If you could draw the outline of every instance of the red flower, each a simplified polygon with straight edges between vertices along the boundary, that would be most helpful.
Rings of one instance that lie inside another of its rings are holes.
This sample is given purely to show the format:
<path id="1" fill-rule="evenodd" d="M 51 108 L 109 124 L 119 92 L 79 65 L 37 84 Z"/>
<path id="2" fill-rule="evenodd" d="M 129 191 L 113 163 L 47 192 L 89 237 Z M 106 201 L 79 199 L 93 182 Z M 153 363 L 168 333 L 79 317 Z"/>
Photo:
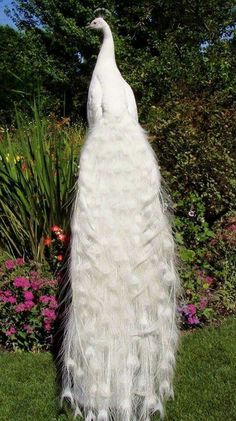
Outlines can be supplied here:
<path id="1" fill-rule="evenodd" d="M 61 233 L 60 234 L 59 233 L 57 237 L 61 242 L 65 242 L 66 240 L 66 235 Z"/>
<path id="2" fill-rule="evenodd" d="M 55 233 L 61 233 L 62 231 L 63 230 L 59 227 L 55 225 L 51 227 L 51 231 Z"/>
<path id="3" fill-rule="evenodd" d="M 58 255 L 57 258 L 57 259 L 60 263 L 63 259 L 63 255 Z"/>
<path id="4" fill-rule="evenodd" d="M 44 239 L 44 245 L 49 247 L 50 246 L 52 241 L 51 238 L 48 237 Z"/>

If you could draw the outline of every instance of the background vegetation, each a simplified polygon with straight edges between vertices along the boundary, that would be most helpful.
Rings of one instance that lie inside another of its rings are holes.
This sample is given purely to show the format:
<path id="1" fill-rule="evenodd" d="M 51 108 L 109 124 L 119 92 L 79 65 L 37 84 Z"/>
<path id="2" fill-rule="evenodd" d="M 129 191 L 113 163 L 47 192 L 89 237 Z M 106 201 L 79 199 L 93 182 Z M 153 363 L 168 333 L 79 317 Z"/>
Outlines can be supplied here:
<path id="1" fill-rule="evenodd" d="M 173 200 L 175 237 L 179 252 L 181 277 L 185 292 L 179 303 L 178 311 L 183 329 L 216 321 L 220 316 L 234 313 L 236 304 L 236 273 L 235 269 L 236 229 L 235 195 L 236 189 L 235 141 L 236 125 L 235 97 L 236 87 L 236 58 L 235 21 L 236 9 L 233 0 L 180 0 L 175 2 L 158 0 L 133 1 L 131 5 L 124 1 L 101 1 L 14 0 L 9 12 L 18 29 L 0 26 L 0 163 L 0 243 L 3 265 L 6 260 L 20 258 L 40 264 L 46 259 L 52 272 L 60 266 L 69 241 L 70 205 L 78 169 L 78 157 L 84 136 L 87 90 L 101 40 L 99 36 L 85 27 L 94 16 L 94 9 L 105 6 L 112 14 L 107 16 L 114 32 L 117 62 L 122 73 L 133 88 L 137 99 L 141 123 L 150 132 L 150 140 L 157 153 L 166 190 Z M 14 314 L 16 303 L 7 301 L 6 291 L 10 290 L 13 297 L 18 297 L 11 271 L 4 269 L 0 275 L 1 291 L 5 300 L 0 301 L 3 312 Z M 3 332 L 2 342 L 17 347 L 17 333 L 8 336 Z M 35 300 L 35 307 L 40 314 L 41 308 Z M 30 337 L 26 347 L 32 347 Z"/>

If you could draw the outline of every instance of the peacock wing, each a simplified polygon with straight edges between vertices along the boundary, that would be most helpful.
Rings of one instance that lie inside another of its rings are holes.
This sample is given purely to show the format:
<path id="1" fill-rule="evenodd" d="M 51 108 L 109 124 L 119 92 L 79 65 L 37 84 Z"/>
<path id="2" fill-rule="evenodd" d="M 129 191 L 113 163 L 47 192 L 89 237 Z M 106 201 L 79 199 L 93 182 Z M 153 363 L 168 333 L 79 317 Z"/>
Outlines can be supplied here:
<path id="1" fill-rule="evenodd" d="M 124 80 L 125 97 L 126 97 L 127 106 L 129 114 L 138 122 L 138 115 L 136 102 L 134 94 L 132 89 L 128 83 Z"/>
<path id="2" fill-rule="evenodd" d="M 96 75 L 93 75 L 89 88 L 87 104 L 87 117 L 89 125 L 90 126 L 91 126 L 97 123 L 102 117 L 102 88 L 98 78 Z"/>

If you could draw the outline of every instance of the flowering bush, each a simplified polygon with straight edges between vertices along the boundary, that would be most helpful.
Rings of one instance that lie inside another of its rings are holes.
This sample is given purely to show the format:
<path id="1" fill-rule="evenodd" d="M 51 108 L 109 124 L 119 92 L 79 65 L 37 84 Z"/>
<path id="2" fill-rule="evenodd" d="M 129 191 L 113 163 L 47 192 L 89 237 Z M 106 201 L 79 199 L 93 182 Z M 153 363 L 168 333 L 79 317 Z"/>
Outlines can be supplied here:
<path id="1" fill-rule="evenodd" d="M 33 264 L 26 264 L 22 258 L 12 260 L 6 260 L 0 268 L 0 343 L 11 349 L 24 349 L 28 350 L 46 348 L 50 346 L 52 339 L 54 324 L 57 314 L 58 303 L 56 298 L 57 290 L 57 281 L 51 278 L 47 272 L 43 275 L 41 270 L 36 270 Z"/>
<path id="2" fill-rule="evenodd" d="M 217 320 L 221 315 L 231 314 L 235 312 L 236 308 L 236 273 L 235 269 L 236 231 L 236 217 L 232 214 L 223 218 L 215 224 L 209 230 L 209 225 L 204 218 L 205 210 L 198 196 L 191 195 L 179 206 L 186 209 L 185 214 L 178 216 L 175 220 L 175 225 L 177 230 L 176 235 L 179 251 L 179 255 L 182 263 L 180 269 L 182 282 L 184 289 L 184 295 L 181 300 L 178 307 L 178 311 L 183 328 L 200 326 L 211 321 Z"/>

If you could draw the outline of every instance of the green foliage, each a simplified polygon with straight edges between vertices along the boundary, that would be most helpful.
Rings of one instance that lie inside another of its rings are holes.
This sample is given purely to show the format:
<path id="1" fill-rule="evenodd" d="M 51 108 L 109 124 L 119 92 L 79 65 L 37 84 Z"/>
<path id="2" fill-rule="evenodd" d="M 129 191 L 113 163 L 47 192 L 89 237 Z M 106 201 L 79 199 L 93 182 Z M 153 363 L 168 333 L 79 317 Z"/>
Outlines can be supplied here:
<path id="1" fill-rule="evenodd" d="M 72 192 L 77 174 L 77 156 L 81 142 L 81 131 L 79 127 L 64 128 L 54 120 L 41 117 L 35 105 L 34 110 L 34 120 L 26 123 L 18 114 L 18 128 L 11 132 L 7 132 L 0 144 L 0 181 L 1 185 L 0 196 L 0 216 L 1 228 L 0 239 L 2 246 L 14 255 L 25 255 L 32 258 L 36 261 L 41 261 L 44 256 L 44 239 L 50 232 L 52 225 L 56 224 L 67 231 L 69 223 L 69 207 L 72 196 Z"/>
<path id="2" fill-rule="evenodd" d="M 50 86 L 51 86 L 50 80 L 53 73 L 53 80 L 57 80 L 57 83 L 65 77 L 61 74 L 59 76 L 59 71 L 55 72 L 55 66 L 52 57 L 47 56 L 45 47 L 38 39 L 34 31 L 20 32 L 8 27 L 0 26 L 0 52 L 1 56 L 0 69 L 0 81 L 1 85 L 0 98 L 0 120 L 2 124 L 8 124 L 15 119 L 15 104 L 24 113 L 31 114 L 31 105 L 35 96 L 40 92 L 43 99 L 44 110 L 58 107 L 58 100 L 53 99 Z"/>
<path id="3" fill-rule="evenodd" d="M 236 171 L 235 146 L 236 115 L 234 106 L 223 98 L 216 95 L 211 98 L 186 99 L 181 101 L 172 100 L 151 108 L 149 119 L 149 127 L 153 134 L 153 143 L 160 161 L 164 177 L 176 202 L 182 203 L 181 214 L 186 216 L 192 208 L 199 216 L 199 210 L 191 199 L 191 192 L 199 196 L 206 211 L 204 216 L 211 225 L 219 216 L 233 209 L 236 199 L 235 190 L 235 175 Z M 191 201 L 183 205 L 187 194 Z"/>

